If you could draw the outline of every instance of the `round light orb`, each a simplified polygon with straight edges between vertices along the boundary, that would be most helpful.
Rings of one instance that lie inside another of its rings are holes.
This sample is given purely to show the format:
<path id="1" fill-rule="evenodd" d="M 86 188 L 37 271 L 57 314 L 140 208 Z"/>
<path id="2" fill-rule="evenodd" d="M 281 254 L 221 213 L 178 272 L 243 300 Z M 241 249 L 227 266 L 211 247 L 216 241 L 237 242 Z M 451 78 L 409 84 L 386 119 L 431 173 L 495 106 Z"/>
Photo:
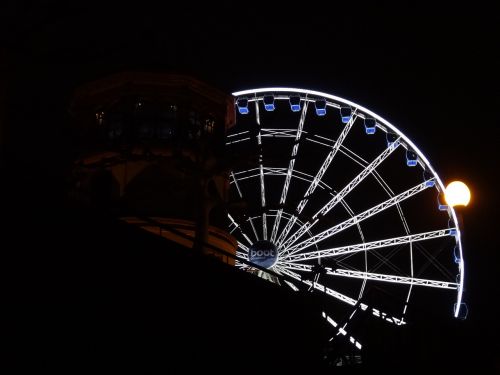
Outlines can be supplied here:
<path id="1" fill-rule="evenodd" d="M 453 181 L 446 187 L 445 192 L 445 197 L 446 203 L 450 206 L 457 206 L 461 205 L 463 206 L 467 206 L 471 198 L 471 194 L 469 189 L 466 184 L 460 181 Z"/>

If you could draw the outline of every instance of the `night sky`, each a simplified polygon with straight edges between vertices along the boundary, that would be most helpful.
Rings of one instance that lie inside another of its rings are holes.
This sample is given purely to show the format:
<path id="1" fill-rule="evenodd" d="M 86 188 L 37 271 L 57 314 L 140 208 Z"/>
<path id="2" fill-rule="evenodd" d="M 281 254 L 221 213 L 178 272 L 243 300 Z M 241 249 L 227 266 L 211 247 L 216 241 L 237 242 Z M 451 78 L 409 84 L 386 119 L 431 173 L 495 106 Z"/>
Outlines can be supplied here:
<path id="1" fill-rule="evenodd" d="M 8 95 L 7 108 L 14 120 L 3 131 L 3 167 L 25 181 L 36 181 L 42 176 L 51 176 L 37 194 L 57 197 L 63 186 L 53 181 L 61 181 L 72 156 L 72 133 L 65 127 L 67 102 L 72 89 L 80 83 L 122 70 L 169 71 L 191 74 L 228 92 L 264 86 L 285 86 L 314 89 L 343 97 L 365 106 L 393 123 L 421 148 L 445 182 L 456 178 L 464 180 L 472 190 L 472 203 L 464 212 L 466 277 L 465 299 L 469 307 L 469 317 L 460 327 L 461 353 L 470 353 L 469 364 L 484 355 L 495 358 L 499 370 L 498 325 L 498 267 L 500 263 L 496 212 L 498 208 L 499 106 L 499 13 L 481 4 L 444 8 L 411 4 L 391 5 L 375 1 L 366 6 L 312 2 L 269 7 L 258 2 L 223 2 L 181 6 L 168 4 L 160 8 L 147 2 L 101 4 L 83 1 L 82 5 L 63 5 L 51 0 L 34 5 L 1 5 L 0 15 L 2 76 Z M 26 172 L 19 176 L 13 171 L 21 166 Z"/>

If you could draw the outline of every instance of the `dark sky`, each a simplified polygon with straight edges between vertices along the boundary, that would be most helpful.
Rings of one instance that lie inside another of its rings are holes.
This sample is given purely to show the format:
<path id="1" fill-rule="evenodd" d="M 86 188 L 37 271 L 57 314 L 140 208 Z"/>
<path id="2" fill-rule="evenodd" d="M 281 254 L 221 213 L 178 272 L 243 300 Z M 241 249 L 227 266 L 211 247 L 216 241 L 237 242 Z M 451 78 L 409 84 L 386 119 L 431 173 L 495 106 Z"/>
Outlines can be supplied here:
<path id="1" fill-rule="evenodd" d="M 464 327 L 469 346 L 484 345 L 498 336 L 498 308 L 493 301 L 500 291 L 498 287 L 499 251 L 496 212 L 498 208 L 497 190 L 499 123 L 499 12 L 480 4 L 448 7 L 426 6 L 416 2 L 394 6 L 384 2 L 372 2 L 362 7 L 352 3 L 312 2 L 274 6 L 253 2 L 228 2 L 176 5 L 167 2 L 161 7 L 142 1 L 127 3 L 82 2 L 78 6 L 46 1 L 30 5 L 4 5 L 0 16 L 3 63 L 7 68 L 3 78 L 7 85 L 17 125 L 6 130 L 8 156 L 47 172 L 46 164 L 62 166 L 71 156 L 68 133 L 64 126 L 65 113 L 53 108 L 63 108 L 73 87 L 81 82 L 121 70 L 154 70 L 190 73 L 229 92 L 254 87 L 280 85 L 320 90 L 347 98 L 372 110 L 396 125 L 422 149 L 445 182 L 460 177 L 472 188 L 473 199 L 470 208 L 464 211 L 467 284 L 466 298 L 469 302 L 470 316 Z M 21 141 L 29 149 L 26 154 L 16 151 Z M 34 134 L 29 140 L 25 139 L 26 129 Z M 49 119 L 53 120 L 50 129 L 44 128 Z M 56 166 L 49 170 L 57 176 Z"/>

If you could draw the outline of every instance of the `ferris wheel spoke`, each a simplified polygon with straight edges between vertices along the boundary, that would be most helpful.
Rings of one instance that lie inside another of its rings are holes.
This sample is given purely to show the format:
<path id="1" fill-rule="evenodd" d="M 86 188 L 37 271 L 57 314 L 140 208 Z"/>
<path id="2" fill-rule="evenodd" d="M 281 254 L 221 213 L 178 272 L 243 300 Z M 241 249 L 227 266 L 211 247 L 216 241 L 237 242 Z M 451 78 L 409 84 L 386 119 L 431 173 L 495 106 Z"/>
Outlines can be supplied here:
<path id="1" fill-rule="evenodd" d="M 266 240 L 267 240 L 267 217 L 266 213 L 263 213 L 262 216 L 263 234 L 263 239 Z"/>
<path id="2" fill-rule="evenodd" d="M 359 155 L 345 146 L 341 147 L 340 152 L 357 164 L 366 169 L 369 163 Z M 380 175 L 375 169 L 371 173 L 386 193 L 390 196 L 394 196 L 394 193 L 390 187 L 384 179 Z"/>
<path id="3" fill-rule="evenodd" d="M 283 267 L 277 264 L 274 267 L 273 265 L 273 270 L 279 274 L 282 274 L 284 269 Z"/>
<path id="4" fill-rule="evenodd" d="M 265 183 L 264 178 L 263 155 L 262 138 L 261 134 L 262 130 L 260 118 L 259 106 L 258 101 L 255 101 L 256 119 L 257 124 L 259 128 L 257 136 L 257 141 L 259 149 L 259 160 L 258 158 L 259 166 L 260 187 L 261 199 L 261 207 L 263 211 L 262 217 L 262 221 L 263 239 L 267 241 L 267 217 L 265 211 L 266 204 Z"/>
<path id="5" fill-rule="evenodd" d="M 284 261 L 290 262 L 294 262 L 315 259 L 325 258 L 338 256 L 346 254 L 355 253 L 399 245 L 420 241 L 428 240 L 441 237 L 452 236 L 455 234 L 455 229 L 446 229 L 433 231 L 392 238 L 376 241 L 332 248 L 321 250 L 288 255 L 286 254 L 281 255 Z"/>
<path id="6" fill-rule="evenodd" d="M 303 280 L 301 276 L 295 272 L 284 268 L 283 273 L 297 280 L 306 285 L 319 291 L 323 292 L 332 297 L 336 298 L 336 299 L 352 306 L 356 306 L 363 311 L 370 310 L 375 317 L 381 318 L 385 321 L 395 324 L 400 325 L 406 324 L 403 320 L 390 315 L 384 312 L 380 309 L 372 306 L 368 306 L 367 304 L 360 301 L 347 296 L 328 287 L 318 282 L 314 282 L 309 280 Z"/>
<path id="7" fill-rule="evenodd" d="M 353 151 L 346 147 L 342 145 L 339 151 L 350 159 L 357 164 L 364 168 L 364 169 L 368 167 L 369 163 L 359 155 Z M 390 197 L 394 196 L 394 193 L 390 187 L 384 179 L 379 174 L 376 169 L 371 170 L 371 174 L 380 185 L 382 188 L 388 195 Z M 398 210 L 399 214 L 404 226 L 406 233 L 409 234 L 410 232 L 406 219 L 399 204 L 396 205 Z M 330 145 L 315 140 L 310 138 L 306 138 L 306 140 L 318 143 L 323 145 L 327 147 L 331 147 Z M 328 138 L 323 137 L 315 135 L 321 139 L 328 140 Z M 345 202 L 341 200 L 342 204 Z"/>
<path id="8" fill-rule="evenodd" d="M 427 279 L 408 277 L 404 276 L 390 275 L 366 272 L 347 270 L 342 269 L 330 270 L 326 269 L 328 275 L 352 278 L 360 279 L 364 279 L 387 282 L 399 284 L 403 284 L 429 287 L 447 289 L 458 289 L 458 284 L 451 282 Z"/>
<path id="9" fill-rule="evenodd" d="M 294 291 L 299 291 L 299 288 L 292 283 L 286 280 L 285 279 L 285 283 Z"/>
<path id="10" fill-rule="evenodd" d="M 237 179 L 233 171 L 231 171 L 230 176 L 231 177 L 239 195 L 240 199 L 243 199 L 243 195 L 241 190 Z M 257 242 L 259 239 L 259 237 L 255 228 L 252 218 L 248 218 L 251 225 L 254 235 Z M 232 221 L 233 225 L 237 225 L 233 218 L 231 216 L 230 219 Z M 250 241 L 247 236 L 243 233 L 242 234 L 247 240 L 250 244 Z"/>
<path id="11" fill-rule="evenodd" d="M 318 218 L 324 216 L 329 212 L 353 190 L 357 186 L 381 164 L 386 159 L 394 152 L 400 144 L 399 141 L 394 142 L 388 147 L 376 158 L 368 165 L 338 193 L 327 203 L 312 216 L 312 223 L 307 223 L 298 230 L 284 242 L 282 246 L 285 248 L 289 247 L 295 243 L 300 238 L 314 225 L 318 222 Z"/>
<path id="12" fill-rule="evenodd" d="M 273 228 L 271 236 L 271 242 L 274 242 L 279 226 L 281 219 L 282 214 L 283 212 L 283 208 L 279 208 L 276 215 L 274 222 Z"/>
<path id="13" fill-rule="evenodd" d="M 359 155 L 343 145 L 339 151 L 342 153 L 354 162 L 366 169 L 369 163 Z M 393 197 L 394 193 L 390 187 L 384 179 L 379 174 L 375 168 L 371 173 L 372 175 L 388 195 L 389 197 Z M 397 209 L 407 235 L 411 234 L 400 204 L 397 202 L 396 207 Z M 410 260 L 411 276 L 415 275 L 414 274 L 413 265 L 413 247 L 411 242 L 410 245 Z M 350 209 L 351 208 L 346 207 L 346 203 L 342 200 L 341 202 L 351 216 L 355 216 Z M 329 145 L 309 138 L 305 138 L 307 139 L 324 145 L 325 146 L 330 147 Z M 327 140 L 329 139 L 319 136 L 315 136 L 321 139 Z M 411 285 L 408 292 L 411 293 Z M 336 259 L 337 263 L 340 259 Z"/>
<path id="14" fill-rule="evenodd" d="M 289 270 L 302 271 L 312 272 L 313 270 L 313 266 L 309 264 L 303 264 L 287 262 L 280 262 L 279 265 Z"/>
<path id="15" fill-rule="evenodd" d="M 237 260 L 235 262 L 235 266 L 242 270 L 246 271 L 250 269 L 251 267 Z"/>
<path id="16" fill-rule="evenodd" d="M 228 213 L 227 215 L 231 222 L 230 231 L 231 235 L 235 230 L 238 230 L 241 235 L 249 244 L 250 245 L 252 245 L 252 241 L 250 239 L 243 230 L 240 225 L 236 222 L 232 216 Z"/>
<path id="17" fill-rule="evenodd" d="M 307 190 L 297 207 L 296 211 L 298 216 L 302 212 L 308 201 L 308 197 L 312 194 L 320 183 L 324 175 L 328 169 L 336 154 L 347 136 L 355 121 L 357 116 L 354 112 L 353 114 L 348 122 L 344 127 L 340 135 L 333 145 L 330 151 Z M 290 222 L 284 229 L 277 241 L 278 248 L 282 243 L 286 237 L 293 226 L 294 222 Z"/>
<path id="18" fill-rule="evenodd" d="M 294 138 L 296 137 L 297 129 L 282 129 L 266 128 L 262 128 L 261 131 L 261 135 L 262 137 L 283 138 Z"/>
<path id="19" fill-rule="evenodd" d="M 356 224 L 385 210 L 390 207 L 415 195 L 433 185 L 434 178 L 432 178 L 403 192 L 351 218 L 320 233 L 315 235 L 308 239 L 284 251 L 284 255 L 286 251 L 290 255 L 294 254 L 308 247 L 316 244 Z"/>
<path id="20" fill-rule="evenodd" d="M 236 256 L 240 258 L 245 259 L 247 258 L 247 255 L 244 253 L 240 251 L 236 251 Z"/>
<path id="21" fill-rule="evenodd" d="M 264 172 L 262 163 L 262 159 L 261 158 L 259 170 L 260 181 L 261 201 L 261 207 L 264 209 L 266 205 L 265 191 Z"/>
<path id="22" fill-rule="evenodd" d="M 358 301 L 354 299 L 325 286 L 321 284 L 307 280 L 303 280 L 300 275 L 288 269 L 283 268 L 282 271 L 284 274 L 289 276 L 293 278 L 310 287 L 320 290 L 337 299 L 354 307 Z"/>
<path id="23" fill-rule="evenodd" d="M 239 241 L 237 241 L 238 247 L 239 248 L 243 250 L 247 253 L 248 253 L 249 249 L 246 245 L 243 244 Z M 246 255 L 244 253 L 240 253 L 243 254 L 243 258 L 246 258 Z"/>
<path id="24" fill-rule="evenodd" d="M 250 217 L 248 220 L 249 221 L 253 232 L 257 242 L 258 240 L 259 242 L 259 236 L 255 227 L 253 220 L 254 219 Z"/>
<path id="25" fill-rule="evenodd" d="M 346 330 L 347 323 L 346 323 L 341 327 L 339 327 L 339 324 L 333 319 L 329 316 L 323 311 L 322 314 L 323 318 L 325 318 L 329 324 L 336 328 L 336 336 L 341 335 L 345 336 L 349 333 Z M 350 334 L 349 339 L 350 343 L 354 345 L 358 350 L 361 350 L 362 346 L 362 344 L 352 336 Z M 357 310 L 354 310 L 351 316 L 351 318 L 356 311 Z M 334 337 L 333 337 L 329 340 L 333 340 Z"/>
<path id="26" fill-rule="evenodd" d="M 397 141 L 394 142 L 388 147 L 376 158 L 361 172 L 353 179 L 337 194 L 323 207 L 313 215 L 313 218 L 326 215 L 330 211 L 346 196 L 357 186 L 369 175 L 386 159 L 396 150 L 400 143 Z"/>
<path id="27" fill-rule="evenodd" d="M 296 134 L 295 141 L 293 146 L 288 168 L 286 174 L 285 181 L 280 199 L 280 204 L 281 206 L 285 204 L 294 168 L 295 160 L 297 156 L 303 129 L 307 112 L 308 102 L 306 101 L 303 106 L 301 115 L 299 123 Z M 275 219 L 271 237 L 271 242 L 275 241 L 280 222 L 281 216 L 284 208 L 280 208 L 277 214 Z"/>
<path id="28" fill-rule="evenodd" d="M 230 174 L 230 175 L 233 180 L 233 182 L 235 185 L 240 198 L 244 198 L 243 197 L 240 187 L 236 178 L 232 170 Z"/>
<path id="29" fill-rule="evenodd" d="M 303 221 L 302 221 L 297 217 L 296 216 L 285 211 L 283 211 L 282 216 L 282 220 L 286 220 L 287 224 L 292 221 L 296 221 L 295 222 L 298 226 L 302 226 L 303 225 Z M 278 248 L 278 253 L 281 254 L 281 250 L 282 249 Z M 307 233 L 311 236 L 312 236 L 312 233 L 310 232 Z"/>
<path id="30" fill-rule="evenodd" d="M 245 131 L 233 134 L 230 134 L 226 136 L 226 146 L 233 144 L 250 140 L 249 133 L 251 133 L 247 130 L 248 131 Z"/>

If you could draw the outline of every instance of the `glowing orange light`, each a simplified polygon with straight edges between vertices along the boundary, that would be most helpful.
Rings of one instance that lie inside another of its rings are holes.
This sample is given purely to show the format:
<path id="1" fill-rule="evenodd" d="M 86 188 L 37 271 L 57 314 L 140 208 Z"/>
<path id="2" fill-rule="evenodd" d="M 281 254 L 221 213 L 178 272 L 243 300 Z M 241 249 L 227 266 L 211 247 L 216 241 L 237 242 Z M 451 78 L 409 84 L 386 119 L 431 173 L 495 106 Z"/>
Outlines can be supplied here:
<path id="1" fill-rule="evenodd" d="M 461 205 L 463 206 L 467 206 L 471 198 L 471 194 L 469 189 L 466 184 L 460 181 L 453 181 L 446 187 L 445 192 L 445 200 L 449 206 L 457 206 Z"/>

